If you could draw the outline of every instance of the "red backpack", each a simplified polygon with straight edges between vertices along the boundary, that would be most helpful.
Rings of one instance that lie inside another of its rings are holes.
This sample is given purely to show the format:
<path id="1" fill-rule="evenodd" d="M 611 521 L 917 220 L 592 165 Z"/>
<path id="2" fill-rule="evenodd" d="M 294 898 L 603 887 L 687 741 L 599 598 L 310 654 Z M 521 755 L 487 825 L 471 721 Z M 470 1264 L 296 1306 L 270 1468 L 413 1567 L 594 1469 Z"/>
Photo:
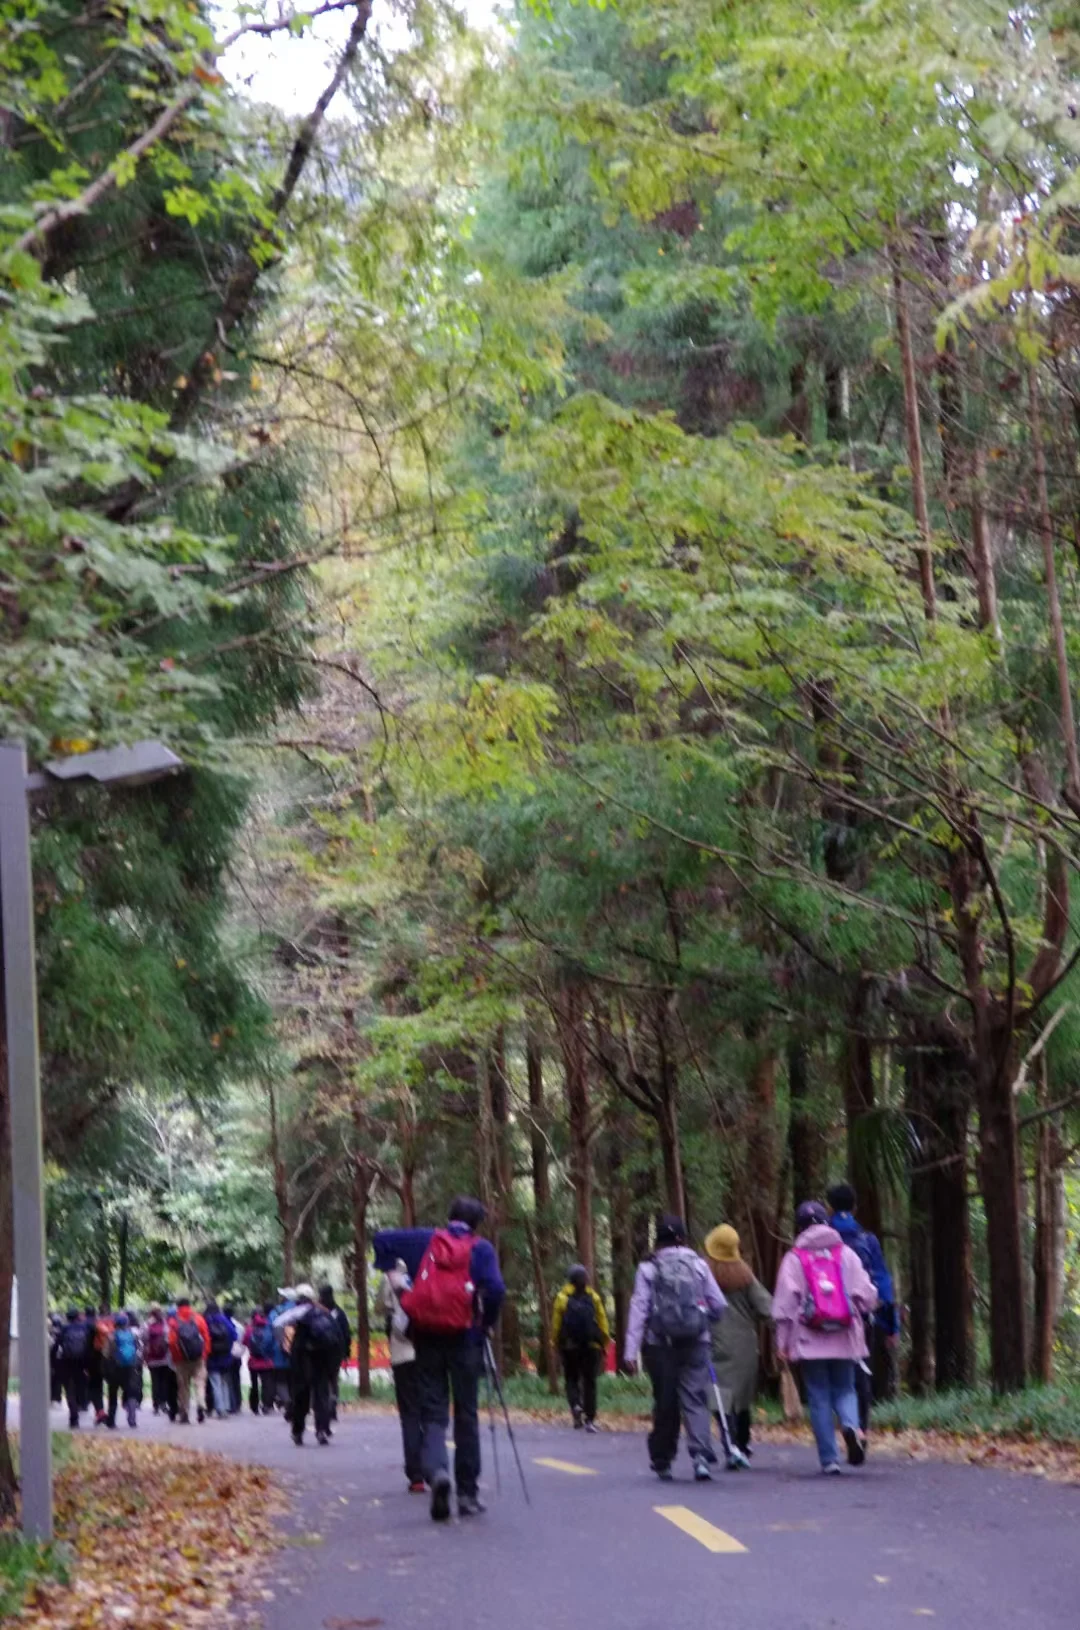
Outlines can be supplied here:
<path id="1" fill-rule="evenodd" d="M 412 1327 L 423 1333 L 456 1334 L 470 1330 L 476 1322 L 475 1304 L 476 1288 L 471 1278 L 470 1266 L 474 1240 L 471 1233 L 457 1234 L 449 1230 L 436 1229 L 411 1290 L 401 1292 L 400 1303 Z"/>

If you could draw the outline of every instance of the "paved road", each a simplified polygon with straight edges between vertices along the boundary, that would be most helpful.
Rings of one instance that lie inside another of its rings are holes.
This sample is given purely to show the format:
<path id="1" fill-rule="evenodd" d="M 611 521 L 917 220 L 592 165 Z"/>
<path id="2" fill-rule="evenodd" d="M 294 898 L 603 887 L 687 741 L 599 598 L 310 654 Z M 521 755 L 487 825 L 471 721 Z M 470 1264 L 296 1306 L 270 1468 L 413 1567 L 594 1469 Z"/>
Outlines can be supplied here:
<path id="1" fill-rule="evenodd" d="M 1066 1630 L 1080 1621 L 1080 1571 L 1075 1560 L 1080 1521 L 1080 1490 L 971 1467 L 879 1457 L 860 1472 L 829 1481 L 817 1475 L 811 1447 L 762 1447 L 749 1473 L 719 1476 L 714 1485 L 691 1485 L 684 1458 L 673 1485 L 662 1485 L 646 1470 L 644 1438 L 634 1434 L 581 1435 L 559 1425 L 517 1428 L 534 1504 L 525 1507 L 503 1429 L 498 1433 L 502 1494 L 492 1488 L 489 1433 L 485 1430 L 486 1516 L 468 1523 L 431 1524 L 426 1500 L 405 1493 L 396 1421 L 358 1414 L 341 1420 L 331 1447 L 294 1449 L 282 1421 L 243 1418 L 186 1429 L 168 1427 L 144 1414 L 139 1436 L 151 1435 L 272 1465 L 284 1474 L 295 1499 L 286 1545 L 270 1567 L 266 1630 L 420 1630 L 445 1624 L 466 1630 L 665 1630 L 705 1624 L 768 1630 L 896 1630 L 933 1617 L 944 1630 Z"/>

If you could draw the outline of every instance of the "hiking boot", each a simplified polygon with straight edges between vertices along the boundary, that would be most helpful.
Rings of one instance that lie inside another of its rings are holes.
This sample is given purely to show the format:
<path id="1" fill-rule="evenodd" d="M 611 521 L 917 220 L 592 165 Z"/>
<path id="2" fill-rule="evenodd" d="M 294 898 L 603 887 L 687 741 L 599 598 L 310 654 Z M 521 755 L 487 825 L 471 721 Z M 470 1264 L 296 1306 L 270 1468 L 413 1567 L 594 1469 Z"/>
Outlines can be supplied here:
<path id="1" fill-rule="evenodd" d="M 844 1427 L 843 1436 L 846 1447 L 848 1464 L 854 1467 L 862 1466 L 866 1458 L 866 1438 L 852 1427 Z"/>
<path id="2" fill-rule="evenodd" d="M 458 1499 L 458 1511 L 459 1517 L 466 1518 L 486 1513 L 486 1507 L 476 1494 L 469 1495 L 459 1494 Z"/>
<path id="3" fill-rule="evenodd" d="M 708 1462 L 703 1457 L 699 1457 L 694 1462 L 694 1481 L 699 1482 L 712 1481 L 712 1472 Z"/>
<path id="4" fill-rule="evenodd" d="M 190 1424 L 189 1414 L 185 1412 L 178 1415 L 176 1418 L 175 1424 L 186 1426 Z"/>
<path id="5" fill-rule="evenodd" d="M 652 1463 L 651 1468 L 660 1480 L 664 1482 L 673 1482 L 673 1475 L 670 1466 L 660 1466 Z"/>
<path id="6" fill-rule="evenodd" d="M 422 1479 L 415 1479 L 408 1484 L 408 1494 L 417 1494 L 424 1495 L 427 1491 L 427 1487 L 426 1482 Z"/>
<path id="7" fill-rule="evenodd" d="M 581 1411 L 575 1407 L 572 1411 L 573 1423 L 574 1430 L 579 1430 L 583 1429 L 585 1423 Z"/>
<path id="8" fill-rule="evenodd" d="M 451 1514 L 450 1504 L 451 1484 L 449 1473 L 444 1469 L 436 1473 L 431 1486 L 431 1519 L 438 1522 L 447 1521 Z"/>
<path id="9" fill-rule="evenodd" d="M 206 1413 L 204 1407 L 199 1407 L 197 1410 L 197 1420 L 199 1424 L 203 1424 L 206 1418 Z"/>
<path id="10" fill-rule="evenodd" d="M 304 1438 L 303 1432 L 298 1433 L 292 1432 L 292 1440 L 297 1447 L 303 1446 Z"/>
<path id="11" fill-rule="evenodd" d="M 585 1432 L 594 1434 L 600 1430 L 599 1429 L 595 1421 L 590 1419 L 585 1422 Z"/>
<path id="12" fill-rule="evenodd" d="M 822 1474 L 826 1476 L 841 1476 L 841 1469 L 838 1462 L 833 1461 L 822 1467 Z"/>
<path id="13" fill-rule="evenodd" d="M 330 1434 L 325 1431 L 319 1431 L 316 1435 L 317 1444 L 320 1446 L 328 1446 L 330 1442 Z"/>

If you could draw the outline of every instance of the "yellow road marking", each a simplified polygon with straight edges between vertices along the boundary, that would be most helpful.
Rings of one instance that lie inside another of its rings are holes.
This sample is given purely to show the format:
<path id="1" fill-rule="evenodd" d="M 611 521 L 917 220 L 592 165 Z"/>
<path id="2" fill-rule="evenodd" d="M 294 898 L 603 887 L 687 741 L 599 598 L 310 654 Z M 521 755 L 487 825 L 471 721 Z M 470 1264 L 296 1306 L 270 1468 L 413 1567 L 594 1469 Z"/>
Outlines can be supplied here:
<path id="1" fill-rule="evenodd" d="M 534 1463 L 538 1465 L 564 1472 L 571 1475 L 586 1476 L 597 1475 L 595 1469 L 559 1459 L 547 1457 L 534 1457 Z"/>
<path id="2" fill-rule="evenodd" d="M 746 1552 L 747 1548 L 732 1536 L 684 1506 L 654 1506 L 656 1512 L 712 1552 L 719 1554 L 734 1554 Z"/>

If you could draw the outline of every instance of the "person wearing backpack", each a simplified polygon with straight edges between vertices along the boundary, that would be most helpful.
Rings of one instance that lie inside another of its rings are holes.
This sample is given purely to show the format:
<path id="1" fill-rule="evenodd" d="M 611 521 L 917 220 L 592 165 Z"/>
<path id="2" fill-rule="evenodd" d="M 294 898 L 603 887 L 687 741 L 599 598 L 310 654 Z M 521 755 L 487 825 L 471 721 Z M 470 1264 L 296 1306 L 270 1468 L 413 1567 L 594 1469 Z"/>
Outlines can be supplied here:
<path id="1" fill-rule="evenodd" d="M 81 1409 L 85 1406 L 84 1401 L 86 1368 L 92 1347 L 91 1330 L 77 1307 L 69 1307 L 65 1322 L 57 1339 L 58 1360 L 63 1396 L 68 1408 L 69 1426 L 72 1430 L 78 1429 Z"/>
<path id="2" fill-rule="evenodd" d="M 168 1328 L 160 1306 L 155 1304 L 150 1308 L 144 1332 L 144 1360 L 150 1375 L 152 1408 L 155 1416 L 163 1412 L 168 1412 L 169 1394 L 169 1351 Z"/>
<path id="3" fill-rule="evenodd" d="M 314 1288 L 307 1283 L 296 1287 L 296 1306 L 275 1320 L 275 1330 L 284 1335 L 287 1329 L 291 1330 L 291 1341 L 289 1345 L 291 1401 L 289 1416 L 293 1440 L 297 1446 L 302 1446 L 308 1409 L 313 1413 L 317 1441 L 321 1447 L 329 1444 L 331 1433 L 331 1383 L 340 1366 L 341 1356 L 340 1327 L 332 1312 L 316 1299 Z"/>
<path id="4" fill-rule="evenodd" d="M 451 1393 L 454 1401 L 455 1479 L 459 1517 L 481 1515 L 485 1508 L 479 1497 L 481 1462 L 478 1398 L 479 1381 L 485 1365 L 485 1345 L 506 1293 L 494 1246 L 477 1233 L 487 1214 L 483 1203 L 471 1196 L 458 1196 L 452 1203 L 445 1228 L 381 1230 L 374 1238 L 376 1268 L 387 1274 L 402 1260 L 412 1288 L 401 1291 L 400 1304 L 409 1321 L 409 1336 L 415 1346 L 422 1439 L 422 1472 L 431 1489 L 431 1516 L 434 1521 L 447 1521 L 451 1511 L 451 1481 L 446 1443 Z"/>
<path id="5" fill-rule="evenodd" d="M 205 1319 L 194 1311 L 189 1298 L 178 1299 L 175 1317 L 169 1321 L 169 1348 L 177 1382 L 177 1420 L 184 1425 L 190 1424 L 191 1399 L 194 1392 L 198 1420 L 201 1424 L 205 1417 L 202 1400 L 206 1379 L 206 1362 L 210 1349 L 210 1337 Z"/>
<path id="6" fill-rule="evenodd" d="M 717 1457 L 712 1446 L 710 1398 L 710 1325 L 723 1315 L 726 1303 L 705 1261 L 688 1245 L 685 1225 L 679 1217 L 664 1213 L 656 1221 L 654 1254 L 638 1266 L 629 1314 L 623 1361 L 628 1373 L 635 1374 L 640 1356 L 653 1388 L 653 1422 L 648 1441 L 650 1465 L 662 1481 L 672 1480 L 671 1466 L 677 1452 L 681 1417 L 696 1481 L 709 1481 Z"/>
<path id="7" fill-rule="evenodd" d="M 339 1360 L 338 1365 L 331 1379 L 331 1421 L 336 1423 L 339 1403 L 341 1370 L 351 1355 L 352 1333 L 350 1324 L 344 1309 L 337 1304 L 333 1287 L 328 1282 L 319 1288 L 319 1303 L 331 1313 L 337 1326 L 339 1342 Z"/>
<path id="8" fill-rule="evenodd" d="M 109 1429 L 115 1429 L 118 1401 L 123 1400 L 129 1427 L 136 1428 L 137 1412 L 142 1394 L 141 1366 L 142 1362 L 142 1351 L 138 1333 L 127 1313 L 119 1312 L 114 1317 L 111 1351 L 106 1368 L 108 1387 L 108 1404 L 106 1424 Z"/>
<path id="9" fill-rule="evenodd" d="M 788 1364 L 799 1363 L 822 1472 L 832 1476 L 840 1473 L 833 1415 L 839 1420 L 850 1466 L 862 1466 L 866 1453 L 866 1439 L 860 1428 L 855 1381 L 856 1362 L 867 1355 L 864 1320 L 877 1306 L 877 1293 L 858 1256 L 829 1224 L 825 1206 L 812 1201 L 801 1204 L 796 1214 L 796 1239 L 781 1263 L 772 1305 L 778 1354 Z"/>
<path id="10" fill-rule="evenodd" d="M 103 1303 L 93 1322 L 93 1347 L 88 1372 L 89 1393 L 95 1416 L 95 1426 L 107 1425 L 106 1388 L 112 1361 L 114 1330 L 114 1320 L 107 1303 Z"/>
<path id="11" fill-rule="evenodd" d="M 249 1391 L 249 1404 L 252 1414 L 260 1414 L 260 1393 L 262 1414 L 267 1415 L 273 1414 L 275 1373 L 274 1366 L 274 1334 L 265 1310 L 255 1307 L 241 1339 L 248 1353 Z"/>
<path id="12" fill-rule="evenodd" d="M 552 1320 L 552 1345 L 561 1355 L 567 1396 L 575 1429 L 596 1432 L 595 1420 L 597 1409 L 597 1376 L 610 1339 L 610 1328 L 602 1299 L 589 1282 L 588 1270 L 578 1263 L 570 1269 L 565 1283 L 555 1299 Z"/>
<path id="13" fill-rule="evenodd" d="M 859 1405 L 860 1428 L 864 1436 L 868 1430 L 872 1403 L 890 1397 L 895 1389 L 893 1377 L 894 1353 L 899 1337 L 900 1324 L 892 1277 L 877 1236 L 860 1225 L 854 1214 L 856 1196 L 853 1188 L 846 1182 L 832 1186 L 826 1196 L 832 1214 L 830 1222 L 843 1241 L 855 1251 L 872 1281 L 878 1296 L 878 1305 L 874 1313 L 865 1320 L 869 1369 L 862 1362 L 856 1366 L 856 1387 Z"/>
<path id="14" fill-rule="evenodd" d="M 205 1308 L 205 1319 L 209 1342 L 207 1365 L 214 1414 L 219 1421 L 232 1412 L 231 1372 L 233 1365 L 233 1348 L 238 1339 L 238 1331 L 232 1319 L 220 1309 L 216 1301 L 211 1300 Z"/>
<path id="15" fill-rule="evenodd" d="M 278 1289 L 279 1302 L 268 1311 L 268 1318 L 274 1334 L 274 1382 L 273 1395 L 276 1404 L 281 1407 L 287 1421 L 290 1413 L 290 1371 L 289 1354 L 284 1341 L 284 1322 L 279 1332 L 278 1322 L 297 1307 L 297 1293 L 295 1287 L 287 1286 Z"/>
<path id="16" fill-rule="evenodd" d="M 394 1267 L 384 1275 L 376 1295 L 376 1311 L 382 1315 L 389 1344 L 389 1354 L 403 1445 L 405 1474 L 409 1493 L 424 1494 L 427 1490 L 422 1460 L 423 1431 L 420 1410 L 415 1347 L 408 1336 L 409 1322 L 400 1304 L 400 1295 L 412 1286 L 404 1262 L 399 1258 Z"/>
<path id="17" fill-rule="evenodd" d="M 741 1257 L 739 1235 L 731 1225 L 719 1225 L 705 1239 L 705 1249 L 713 1276 L 728 1306 L 724 1317 L 712 1329 L 712 1356 L 723 1407 L 728 1414 L 733 1445 L 749 1458 L 750 1454 L 751 1414 L 757 1390 L 760 1349 L 759 1331 L 772 1323 L 772 1298 Z"/>

